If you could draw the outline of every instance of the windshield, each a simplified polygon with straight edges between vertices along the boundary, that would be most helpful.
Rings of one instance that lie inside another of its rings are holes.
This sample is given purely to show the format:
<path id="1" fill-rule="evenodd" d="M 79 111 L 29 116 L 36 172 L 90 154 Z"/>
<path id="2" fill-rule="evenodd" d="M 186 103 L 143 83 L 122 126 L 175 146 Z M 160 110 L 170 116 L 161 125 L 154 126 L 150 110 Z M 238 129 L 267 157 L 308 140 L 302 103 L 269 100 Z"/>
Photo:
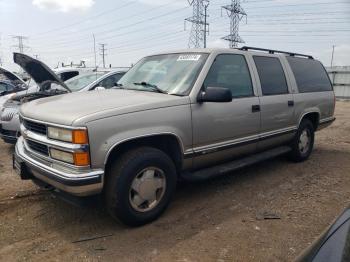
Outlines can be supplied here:
<path id="1" fill-rule="evenodd" d="M 104 72 L 95 72 L 95 73 L 79 75 L 70 79 L 66 81 L 65 82 L 65 83 L 69 88 L 72 92 L 78 91 L 90 84 L 105 74 Z"/>
<path id="2" fill-rule="evenodd" d="M 187 95 L 190 91 L 194 82 L 204 63 L 208 55 L 201 53 L 179 53 L 177 54 L 168 54 L 145 57 L 126 73 L 118 82 L 119 86 L 126 89 L 146 90 L 177 95 Z"/>

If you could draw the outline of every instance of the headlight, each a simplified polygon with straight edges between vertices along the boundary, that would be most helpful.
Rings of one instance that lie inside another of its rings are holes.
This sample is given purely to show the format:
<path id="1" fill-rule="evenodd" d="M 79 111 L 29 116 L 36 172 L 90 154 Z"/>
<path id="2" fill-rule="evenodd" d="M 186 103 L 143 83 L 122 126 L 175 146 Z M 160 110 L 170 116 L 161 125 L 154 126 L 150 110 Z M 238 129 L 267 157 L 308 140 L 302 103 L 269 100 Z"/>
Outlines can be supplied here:
<path id="1" fill-rule="evenodd" d="M 62 128 L 52 127 L 48 127 L 48 137 L 52 139 L 68 142 L 76 144 L 86 144 L 88 143 L 88 139 L 87 130 L 85 129 L 77 130 L 73 130 Z"/>
<path id="2" fill-rule="evenodd" d="M 87 166 L 90 164 L 90 160 L 89 153 L 87 152 L 77 152 L 71 153 L 73 152 L 68 152 L 52 148 L 50 150 L 50 154 L 52 158 L 58 160 L 68 163 L 78 166 Z"/>

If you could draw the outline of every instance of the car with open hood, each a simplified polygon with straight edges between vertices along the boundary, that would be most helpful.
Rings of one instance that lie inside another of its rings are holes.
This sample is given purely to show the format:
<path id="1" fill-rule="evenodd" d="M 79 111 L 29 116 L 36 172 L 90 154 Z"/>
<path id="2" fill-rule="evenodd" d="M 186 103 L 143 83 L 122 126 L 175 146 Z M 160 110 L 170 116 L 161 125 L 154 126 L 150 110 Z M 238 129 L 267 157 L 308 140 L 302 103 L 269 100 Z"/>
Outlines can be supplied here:
<path id="1" fill-rule="evenodd" d="M 26 90 L 28 87 L 27 83 L 18 76 L 17 75 L 2 67 L 0 67 L 0 97 L 2 97 L 2 100 L 7 99 L 4 97 L 10 97 L 8 96 L 12 94 L 21 91 Z"/>
<path id="2" fill-rule="evenodd" d="M 116 71 L 98 71 L 71 69 L 52 70 L 42 62 L 24 54 L 14 53 L 14 62 L 18 64 L 31 78 L 37 85 L 25 91 L 18 92 L 7 100 L 4 104 L 0 112 L 0 136 L 6 143 L 15 143 L 19 135 L 20 125 L 18 113 L 21 105 L 30 101 L 46 97 L 61 95 L 72 92 L 79 92 L 97 89 L 110 88 L 116 84 L 120 78 L 125 72 L 120 70 Z M 79 74 L 65 81 L 62 80 L 63 73 L 69 72 L 69 75 L 63 75 L 66 78 L 79 71 Z"/>
<path id="3" fill-rule="evenodd" d="M 118 82 L 116 87 L 96 92 L 71 93 L 63 96 L 49 97 L 24 104 L 20 109 L 21 129 L 22 136 L 17 141 L 14 158 L 14 167 L 21 178 L 40 182 L 55 191 L 79 197 L 101 194 L 110 215 L 131 226 L 146 224 L 160 216 L 170 202 L 179 179 L 198 180 L 211 178 L 286 153 L 292 161 L 306 161 L 312 152 L 316 131 L 329 125 L 334 121 L 335 98 L 332 85 L 322 64 L 311 56 L 281 51 L 247 47 L 241 49 L 190 49 L 157 54 L 145 57 L 132 67 Z"/>

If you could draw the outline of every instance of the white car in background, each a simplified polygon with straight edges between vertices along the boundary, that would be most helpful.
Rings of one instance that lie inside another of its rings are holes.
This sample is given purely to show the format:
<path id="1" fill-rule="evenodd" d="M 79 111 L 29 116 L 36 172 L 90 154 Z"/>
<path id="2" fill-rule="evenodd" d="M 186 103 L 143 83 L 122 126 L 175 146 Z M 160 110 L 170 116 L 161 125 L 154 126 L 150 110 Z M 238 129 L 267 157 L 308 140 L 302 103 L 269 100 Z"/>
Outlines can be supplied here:
<path id="1" fill-rule="evenodd" d="M 45 97 L 59 95 L 71 92 L 79 92 L 112 88 L 117 85 L 118 80 L 125 74 L 125 71 L 115 70 L 108 70 L 100 71 L 96 70 L 88 72 L 88 71 L 83 72 L 72 78 L 66 81 L 64 81 L 52 70 L 40 61 L 23 54 L 15 53 L 14 56 L 14 61 L 24 69 L 37 84 L 37 88 L 30 88 L 26 91 L 18 93 L 6 101 L 0 113 L 0 136 L 6 143 L 15 143 L 19 134 L 20 124 L 18 112 L 21 105 L 27 102 Z"/>

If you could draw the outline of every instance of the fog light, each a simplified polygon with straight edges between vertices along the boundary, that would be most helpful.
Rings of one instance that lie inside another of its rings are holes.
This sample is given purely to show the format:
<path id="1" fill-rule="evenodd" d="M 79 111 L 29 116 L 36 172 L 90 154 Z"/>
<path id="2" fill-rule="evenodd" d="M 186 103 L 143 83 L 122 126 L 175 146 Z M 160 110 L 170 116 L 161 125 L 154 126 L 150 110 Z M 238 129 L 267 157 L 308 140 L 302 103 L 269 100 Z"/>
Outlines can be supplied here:
<path id="1" fill-rule="evenodd" d="M 72 164 L 74 164 L 74 158 L 73 153 L 69 152 L 67 152 L 51 148 L 50 150 L 50 154 L 52 158 L 58 160 Z"/>

